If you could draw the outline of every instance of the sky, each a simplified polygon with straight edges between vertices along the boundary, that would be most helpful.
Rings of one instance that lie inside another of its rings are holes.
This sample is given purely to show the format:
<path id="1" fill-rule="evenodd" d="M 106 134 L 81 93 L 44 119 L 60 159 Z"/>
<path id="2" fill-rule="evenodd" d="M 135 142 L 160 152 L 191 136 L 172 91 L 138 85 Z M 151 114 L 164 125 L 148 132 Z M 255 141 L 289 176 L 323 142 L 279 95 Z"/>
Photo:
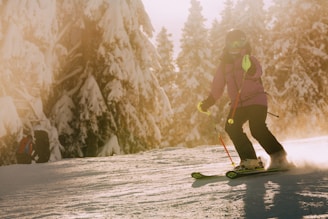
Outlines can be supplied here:
<path id="1" fill-rule="evenodd" d="M 189 10 L 191 6 L 191 0 L 142 0 L 145 8 L 150 18 L 155 31 L 152 40 L 155 44 L 157 35 L 163 26 L 167 29 L 169 34 L 172 34 L 171 40 L 173 40 L 175 48 L 175 54 L 178 52 L 180 44 L 181 29 L 183 28 L 184 24 L 187 20 L 189 14 Z M 201 5 L 203 9 L 202 14 L 206 20 L 205 27 L 211 27 L 213 20 L 216 19 L 220 20 L 220 12 L 223 10 L 225 1 L 221 0 L 200 0 Z"/>

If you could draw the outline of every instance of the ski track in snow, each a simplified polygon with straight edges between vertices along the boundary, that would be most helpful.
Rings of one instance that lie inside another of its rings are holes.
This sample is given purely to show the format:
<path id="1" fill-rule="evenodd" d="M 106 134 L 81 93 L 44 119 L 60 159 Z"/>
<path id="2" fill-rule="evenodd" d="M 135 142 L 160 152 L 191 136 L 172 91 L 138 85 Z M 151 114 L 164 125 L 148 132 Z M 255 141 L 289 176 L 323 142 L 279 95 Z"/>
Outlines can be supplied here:
<path id="1" fill-rule="evenodd" d="M 286 218 L 328 218 L 328 178 L 327 151 L 328 137 L 319 138 L 285 142 L 286 148 L 290 155 L 290 159 L 300 167 L 288 172 L 242 178 L 233 180 L 227 179 L 224 175 L 225 171 L 231 168 L 230 162 L 221 146 L 203 146 L 191 149 L 183 148 L 170 148 L 154 150 L 133 155 L 123 155 L 101 158 L 65 159 L 60 161 L 43 164 L 0 166 L 0 218 L 134 218 Z M 196 181 L 190 177 L 190 172 L 198 171 L 208 174 L 220 174 L 222 177 Z M 239 161 L 233 150 L 229 147 L 235 161 Z"/>

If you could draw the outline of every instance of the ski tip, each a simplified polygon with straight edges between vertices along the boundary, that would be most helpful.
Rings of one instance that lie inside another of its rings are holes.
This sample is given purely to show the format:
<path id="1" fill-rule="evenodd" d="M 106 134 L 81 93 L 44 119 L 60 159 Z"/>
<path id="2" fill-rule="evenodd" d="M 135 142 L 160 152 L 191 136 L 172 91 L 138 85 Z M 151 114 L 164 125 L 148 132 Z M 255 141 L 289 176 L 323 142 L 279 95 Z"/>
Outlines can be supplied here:
<path id="1" fill-rule="evenodd" d="M 238 173 L 234 171 L 229 171 L 227 172 L 226 173 L 226 177 L 231 178 L 229 179 L 234 179 L 238 177 Z"/>
<path id="2" fill-rule="evenodd" d="M 191 176 L 196 179 L 199 179 L 203 177 L 203 176 L 204 175 L 199 172 L 194 172 L 190 174 L 192 175 Z"/>

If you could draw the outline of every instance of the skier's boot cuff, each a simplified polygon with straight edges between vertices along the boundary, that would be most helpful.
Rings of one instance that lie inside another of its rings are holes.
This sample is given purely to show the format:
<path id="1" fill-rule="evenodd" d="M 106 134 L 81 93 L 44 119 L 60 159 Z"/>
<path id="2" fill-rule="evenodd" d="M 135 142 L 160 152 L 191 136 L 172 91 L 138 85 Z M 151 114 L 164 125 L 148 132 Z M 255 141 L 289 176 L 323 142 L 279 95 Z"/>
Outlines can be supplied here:
<path id="1" fill-rule="evenodd" d="M 263 169 L 264 167 L 262 162 L 260 158 L 258 159 L 249 159 L 241 160 L 240 164 L 238 165 L 240 166 L 235 167 L 235 171 L 252 170 Z"/>

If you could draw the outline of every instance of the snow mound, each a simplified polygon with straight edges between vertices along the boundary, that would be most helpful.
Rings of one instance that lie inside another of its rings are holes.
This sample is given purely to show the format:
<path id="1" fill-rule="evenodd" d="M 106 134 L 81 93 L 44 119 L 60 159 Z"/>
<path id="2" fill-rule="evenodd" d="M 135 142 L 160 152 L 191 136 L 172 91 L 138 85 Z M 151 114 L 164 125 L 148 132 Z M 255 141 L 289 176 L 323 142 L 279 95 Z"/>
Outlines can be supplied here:
<path id="1" fill-rule="evenodd" d="M 110 156 L 114 154 L 119 155 L 120 153 L 120 146 L 118 142 L 117 136 L 113 135 L 115 136 L 112 136 L 102 149 L 98 155 L 99 157 L 103 157 Z"/>

